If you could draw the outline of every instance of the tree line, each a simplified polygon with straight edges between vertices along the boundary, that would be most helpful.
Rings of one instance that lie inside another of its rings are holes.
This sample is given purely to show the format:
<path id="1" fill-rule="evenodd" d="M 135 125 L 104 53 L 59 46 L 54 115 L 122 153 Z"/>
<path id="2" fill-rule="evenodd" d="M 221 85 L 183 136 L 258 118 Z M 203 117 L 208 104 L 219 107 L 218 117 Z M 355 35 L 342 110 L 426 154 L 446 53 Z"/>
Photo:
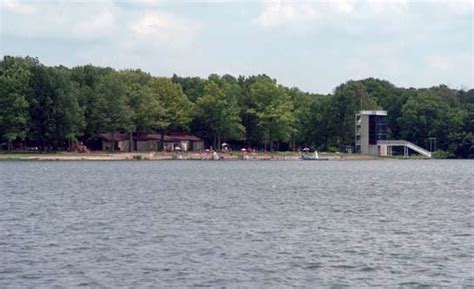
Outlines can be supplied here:
<path id="1" fill-rule="evenodd" d="M 437 149 L 447 157 L 474 158 L 474 88 L 468 91 L 452 89 L 444 85 L 421 89 L 396 87 L 388 81 L 371 78 L 357 81 L 348 81 L 335 88 L 332 94 L 319 94 L 304 92 L 294 87 L 285 87 L 267 75 L 239 76 L 211 74 L 207 79 L 196 77 L 155 77 L 140 70 L 118 70 L 88 65 L 69 68 L 63 66 L 49 67 L 41 64 L 37 58 L 5 56 L 0 62 L 0 142 L 10 148 L 16 140 L 38 145 L 43 150 L 64 150 L 79 138 L 87 143 L 96 140 L 99 133 L 157 132 L 163 135 L 172 131 L 188 132 L 203 138 L 207 144 L 219 148 L 223 141 L 248 147 L 270 150 L 293 150 L 304 145 L 319 150 L 336 151 L 340 146 L 354 146 L 354 114 L 360 110 L 384 109 L 388 111 L 388 139 L 404 139 L 426 148 L 429 146 L 429 138 L 436 138 Z"/>

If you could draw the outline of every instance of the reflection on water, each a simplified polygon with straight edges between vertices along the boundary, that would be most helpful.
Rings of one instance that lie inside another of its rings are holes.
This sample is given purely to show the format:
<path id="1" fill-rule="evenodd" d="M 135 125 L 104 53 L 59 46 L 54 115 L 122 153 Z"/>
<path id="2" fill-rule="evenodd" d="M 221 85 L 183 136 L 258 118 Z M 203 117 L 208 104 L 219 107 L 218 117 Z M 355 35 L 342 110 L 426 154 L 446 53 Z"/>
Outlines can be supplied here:
<path id="1" fill-rule="evenodd" d="M 474 286 L 473 267 L 473 195 L 474 163 L 470 161 L 345 161 L 323 162 L 276 161 L 260 162 L 192 161 L 130 162 L 0 162 L 0 287 L 64 287 L 83 286 L 100 287 L 173 286 L 300 287 L 346 285 L 359 286 L 438 285 L 451 287 Z"/>

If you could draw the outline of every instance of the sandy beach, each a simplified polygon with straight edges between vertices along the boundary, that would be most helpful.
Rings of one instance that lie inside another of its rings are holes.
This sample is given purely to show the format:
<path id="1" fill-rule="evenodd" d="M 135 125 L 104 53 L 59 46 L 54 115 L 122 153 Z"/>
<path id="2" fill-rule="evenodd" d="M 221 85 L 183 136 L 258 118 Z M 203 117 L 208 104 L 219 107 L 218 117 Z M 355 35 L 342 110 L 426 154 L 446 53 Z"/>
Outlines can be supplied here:
<path id="1" fill-rule="evenodd" d="M 0 154 L 0 160 L 49 161 L 113 161 L 136 160 L 163 161 L 161 160 L 286 160 L 290 161 L 301 160 L 300 154 L 294 152 L 264 153 L 249 153 L 245 154 L 239 153 L 223 153 L 219 154 L 217 159 L 210 153 L 197 153 L 191 152 L 178 154 L 174 153 L 149 152 L 113 153 L 96 152 L 86 153 L 77 153 L 59 152 L 57 153 L 6 153 Z M 375 157 L 362 155 L 350 154 L 320 153 L 320 157 L 331 160 L 369 160 L 378 159 Z"/>

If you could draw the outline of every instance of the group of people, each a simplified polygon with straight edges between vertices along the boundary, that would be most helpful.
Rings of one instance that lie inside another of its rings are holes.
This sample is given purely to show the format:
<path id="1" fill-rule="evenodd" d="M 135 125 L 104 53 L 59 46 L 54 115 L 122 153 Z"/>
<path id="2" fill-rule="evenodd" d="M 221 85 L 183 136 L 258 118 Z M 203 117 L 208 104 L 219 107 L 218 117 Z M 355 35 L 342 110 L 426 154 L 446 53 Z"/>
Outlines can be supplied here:
<path id="1" fill-rule="evenodd" d="M 72 144 L 68 149 L 69 153 L 70 152 L 86 153 L 90 152 L 86 145 L 81 142 L 77 144 Z"/>

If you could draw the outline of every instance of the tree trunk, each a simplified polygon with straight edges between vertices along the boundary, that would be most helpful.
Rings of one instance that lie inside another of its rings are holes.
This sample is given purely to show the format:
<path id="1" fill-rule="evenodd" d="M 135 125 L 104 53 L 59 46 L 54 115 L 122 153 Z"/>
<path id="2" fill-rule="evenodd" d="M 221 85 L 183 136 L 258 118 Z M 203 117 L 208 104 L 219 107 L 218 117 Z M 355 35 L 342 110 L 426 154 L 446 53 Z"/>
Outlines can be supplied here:
<path id="1" fill-rule="evenodd" d="M 268 139 L 269 139 L 270 152 L 273 152 L 273 143 L 271 130 L 269 130 L 269 135 Z"/>
<path id="2" fill-rule="evenodd" d="M 11 153 L 12 149 L 12 142 L 9 140 L 8 139 L 7 148 L 9 153 Z"/>
<path id="3" fill-rule="evenodd" d="M 213 150 L 217 150 L 218 149 L 217 144 L 217 137 L 214 133 L 213 140 L 212 144 Z"/>
<path id="4" fill-rule="evenodd" d="M 114 152 L 115 150 L 115 132 L 114 132 L 110 135 L 112 136 L 111 141 L 111 152 Z"/>
<path id="5" fill-rule="evenodd" d="M 160 135 L 161 151 L 164 152 L 165 150 L 165 131 L 163 130 L 160 131 Z"/>
<path id="6" fill-rule="evenodd" d="M 130 132 L 129 135 L 129 146 L 128 151 L 131 152 L 132 150 L 132 143 L 133 139 L 132 136 L 132 132 Z"/>
<path id="7" fill-rule="evenodd" d="M 325 134 L 324 139 L 324 148 L 327 152 L 328 148 L 328 136 L 329 135 Z"/>
<path id="8" fill-rule="evenodd" d="M 217 147 L 220 152 L 222 150 L 221 145 L 221 138 L 219 134 L 217 134 Z"/>

